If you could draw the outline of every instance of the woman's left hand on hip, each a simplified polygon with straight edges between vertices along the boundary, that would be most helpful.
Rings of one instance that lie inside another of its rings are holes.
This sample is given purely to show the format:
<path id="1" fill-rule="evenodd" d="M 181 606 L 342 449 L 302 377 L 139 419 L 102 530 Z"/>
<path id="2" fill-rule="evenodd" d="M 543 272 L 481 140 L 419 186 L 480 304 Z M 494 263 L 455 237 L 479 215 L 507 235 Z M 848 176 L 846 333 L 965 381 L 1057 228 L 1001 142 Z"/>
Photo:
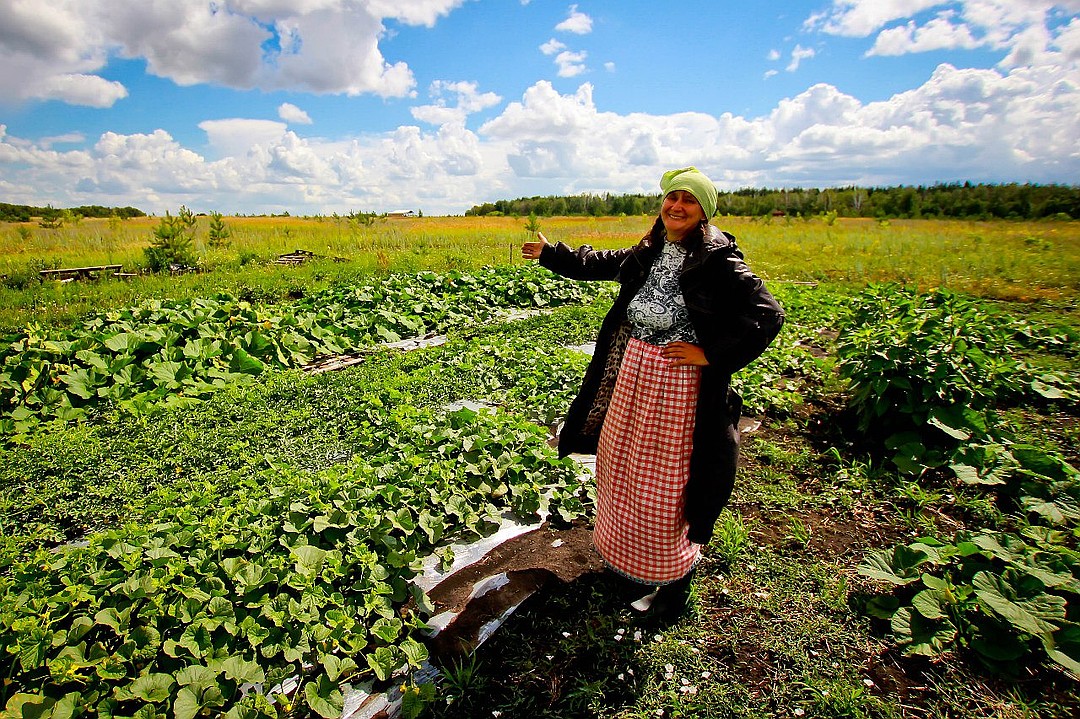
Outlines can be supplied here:
<path id="1" fill-rule="evenodd" d="M 667 344 L 662 349 L 662 354 L 665 358 L 673 360 L 672 364 L 676 366 L 684 365 L 707 366 L 709 363 L 705 356 L 703 349 L 699 346 L 691 343 L 679 341 Z"/>

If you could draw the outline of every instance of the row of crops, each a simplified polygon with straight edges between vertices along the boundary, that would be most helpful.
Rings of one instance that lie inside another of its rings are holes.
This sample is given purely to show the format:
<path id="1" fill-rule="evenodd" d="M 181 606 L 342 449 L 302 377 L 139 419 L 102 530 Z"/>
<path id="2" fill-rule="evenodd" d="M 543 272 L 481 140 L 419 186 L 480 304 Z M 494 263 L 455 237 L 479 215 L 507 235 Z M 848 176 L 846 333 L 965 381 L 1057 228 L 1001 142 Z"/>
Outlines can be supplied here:
<path id="1" fill-rule="evenodd" d="M 1022 663 L 1047 659 L 1074 677 L 1080 678 L 1080 477 L 1080 472 L 1048 444 L 1020 440 L 998 410 L 1027 406 L 1064 409 L 1075 416 L 1080 406 L 1080 385 L 1075 371 L 1076 331 L 1033 325 L 988 313 L 976 301 L 943 291 L 919 294 L 894 288 L 871 288 L 858 296 L 838 343 L 839 373 L 850 381 L 850 403 L 862 432 L 879 439 L 896 470 L 928 486 L 927 496 L 943 476 L 992 500 L 998 527 L 929 537 L 870 554 L 859 569 L 867 576 L 898 588 L 896 592 L 873 598 L 865 610 L 885 621 L 907 654 L 934 656 L 956 651 L 968 654 L 995 673 L 1014 674 Z M 1054 359 L 1049 366 L 1037 367 L 1023 359 L 1033 352 Z"/>
<path id="2" fill-rule="evenodd" d="M 13 716 L 196 717 L 339 716 L 348 687 L 400 683 L 427 658 L 423 628 L 432 607 L 411 581 L 427 555 L 452 563 L 451 543 L 486 536 L 507 516 L 534 523 L 545 512 L 558 524 L 588 519 L 593 496 L 548 445 L 548 429 L 569 403 L 588 358 L 566 347 L 591 340 L 611 296 L 602 288 L 557 280 L 533 266 L 478 272 L 397 276 L 362 287 L 337 288 L 286 307 L 253 307 L 229 297 L 149 306 L 95 317 L 59 337 L 32 331 L 6 340 L 0 381 L 3 442 L 0 643 L 3 700 Z M 955 476 L 992 494 L 1004 512 L 998 527 L 972 536 L 929 538 L 868 557 L 862 571 L 899 587 L 870 603 L 909 651 L 927 654 L 968 648 L 989 659 L 1027 656 L 1075 671 L 1078 563 L 1075 555 L 1080 482 L 1069 463 L 1048 449 L 1016 444 L 993 418 L 1002 405 L 1078 406 L 1072 336 L 999 316 L 989 317 L 978 305 L 946 293 L 921 295 L 894 287 L 872 288 L 854 298 L 822 288 L 778 286 L 791 320 L 775 346 L 738 377 L 749 413 L 782 416 L 798 404 L 836 392 L 835 360 L 815 358 L 815 345 L 829 344 L 824 328 L 841 327 L 838 362 L 864 445 L 851 452 L 888 448 L 882 459 L 912 477 Z M 447 344 L 405 354 L 374 350 L 350 370 L 314 375 L 293 370 L 319 357 L 431 331 L 448 332 Z M 459 399 L 483 399 L 499 406 L 498 413 L 445 409 Z M 551 313 L 508 324 L 498 319 L 508 309 L 543 307 Z M 1060 359 L 1063 369 L 1035 368 L 1021 359 L 1027 352 Z M 405 692 L 405 714 L 416 715 L 428 692 Z"/>

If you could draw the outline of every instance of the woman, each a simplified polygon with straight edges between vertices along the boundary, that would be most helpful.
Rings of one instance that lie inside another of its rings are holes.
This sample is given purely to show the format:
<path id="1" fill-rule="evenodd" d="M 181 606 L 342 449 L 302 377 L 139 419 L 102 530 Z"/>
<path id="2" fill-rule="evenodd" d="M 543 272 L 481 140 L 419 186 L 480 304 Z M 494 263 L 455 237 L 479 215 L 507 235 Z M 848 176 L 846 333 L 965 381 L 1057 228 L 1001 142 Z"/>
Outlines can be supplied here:
<path id="1" fill-rule="evenodd" d="M 597 510 L 593 541 L 609 568 L 634 583 L 640 597 L 656 586 L 659 590 L 632 603 L 635 609 L 667 617 L 685 610 L 695 562 L 732 490 L 737 463 L 740 398 L 730 388 L 731 375 L 762 353 L 782 327 L 784 311 L 744 262 L 733 236 L 709 224 L 718 203 L 714 184 L 693 166 L 662 175 L 663 206 L 653 228 L 635 247 L 606 251 L 549 244 L 542 234 L 522 246 L 522 255 L 563 276 L 580 280 L 618 280 L 622 288 L 604 321 L 579 394 L 570 407 L 559 438 L 559 454 L 596 453 Z"/>

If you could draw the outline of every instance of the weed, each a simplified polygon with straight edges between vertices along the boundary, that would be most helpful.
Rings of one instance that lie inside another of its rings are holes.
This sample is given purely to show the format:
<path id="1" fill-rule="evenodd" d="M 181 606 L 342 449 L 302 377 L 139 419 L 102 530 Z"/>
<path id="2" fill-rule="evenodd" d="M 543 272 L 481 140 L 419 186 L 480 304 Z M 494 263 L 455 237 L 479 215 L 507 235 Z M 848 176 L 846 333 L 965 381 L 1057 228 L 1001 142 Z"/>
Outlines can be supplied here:
<path id="1" fill-rule="evenodd" d="M 714 530 L 714 536 L 710 545 L 714 549 L 722 567 L 732 567 L 748 545 L 749 531 L 740 514 L 725 509 L 721 514 Z"/>
<path id="2" fill-rule="evenodd" d="M 789 545 L 800 548 L 805 548 L 809 542 L 811 532 L 811 528 L 804 523 L 799 517 L 793 516 L 789 518 L 789 526 L 787 535 L 784 538 Z"/>

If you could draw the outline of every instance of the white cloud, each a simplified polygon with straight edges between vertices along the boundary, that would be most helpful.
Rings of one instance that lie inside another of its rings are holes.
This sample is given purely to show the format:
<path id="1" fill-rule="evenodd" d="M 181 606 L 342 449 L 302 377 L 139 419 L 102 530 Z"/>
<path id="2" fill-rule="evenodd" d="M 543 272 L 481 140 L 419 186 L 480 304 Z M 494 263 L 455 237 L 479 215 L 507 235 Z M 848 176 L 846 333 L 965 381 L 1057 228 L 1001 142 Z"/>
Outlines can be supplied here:
<path id="1" fill-rule="evenodd" d="M 557 73 L 559 77 L 573 77 L 584 73 L 587 69 L 583 62 L 587 59 L 587 52 L 583 51 L 577 52 L 565 51 L 558 54 L 555 59 L 556 64 L 558 69 Z"/>
<path id="2" fill-rule="evenodd" d="M 815 56 L 815 51 L 811 48 L 805 48 L 797 44 L 792 52 L 791 61 L 785 69 L 789 72 L 793 72 L 797 70 L 803 60 L 811 58 Z"/>
<path id="3" fill-rule="evenodd" d="M 605 70 L 612 73 L 616 71 L 616 62 L 609 61 L 602 64 Z"/>
<path id="4" fill-rule="evenodd" d="M 542 45 L 540 47 L 542 54 L 549 56 L 557 53 L 567 48 L 566 45 L 557 39 L 552 38 Z"/>
<path id="5" fill-rule="evenodd" d="M 773 49 L 768 52 L 767 59 L 770 61 L 777 61 L 781 58 L 781 54 L 779 50 Z"/>
<path id="6" fill-rule="evenodd" d="M 85 136 L 79 132 L 73 132 L 60 135 L 41 138 L 38 144 L 45 149 L 51 149 L 52 146 L 58 144 L 80 144 L 86 140 Z"/>
<path id="7" fill-rule="evenodd" d="M 32 141 L 12 135 L 0 124 L 0 188 L 9 202 L 45 205 L 128 204 L 159 213 L 183 204 L 196 209 L 322 213 L 416 207 L 428 214 L 459 213 L 479 202 L 508 197 L 586 192 L 657 192 L 656 182 L 663 170 L 694 163 L 727 190 L 747 186 L 928 183 L 959 180 L 992 181 L 1073 182 L 1080 174 L 1080 82 L 1080 18 L 1032 37 L 1028 65 L 969 70 L 942 63 L 923 85 L 868 104 L 830 84 L 819 83 L 778 102 L 770 113 L 752 118 L 691 112 L 671 114 L 615 113 L 597 107 L 590 83 L 563 95 L 545 80 L 534 84 L 472 132 L 464 121 L 473 114 L 499 107 L 502 99 L 470 82 L 437 81 L 429 87 L 431 101 L 412 110 L 418 123 L 382 133 L 335 140 L 299 137 L 282 121 L 235 118 L 202 121 L 209 149 L 204 155 L 183 145 L 162 129 L 148 134 L 103 133 L 88 149 L 56 150 L 77 137 Z M 1019 40 L 1009 47 L 1022 60 Z"/>
<path id="8" fill-rule="evenodd" d="M 214 2 L 174 2 L 139 0 L 58 0 L 3 0 L 4 21 L 0 28 L 0 96 L 15 100 L 48 99 L 107 108 L 128 94 L 124 87 L 99 75 L 111 55 L 145 59 L 149 72 L 183 85 L 210 83 L 238 89 L 291 90 L 317 93 L 374 94 L 386 97 L 407 97 L 416 82 L 406 63 L 389 63 L 378 50 L 386 19 L 429 27 L 465 0 L 218 0 Z"/>
<path id="9" fill-rule="evenodd" d="M 906 25 L 887 29 L 878 34 L 873 47 L 868 51 L 866 55 L 897 55 L 946 49 L 972 49 L 978 47 L 981 43 L 973 37 L 969 28 L 965 25 L 958 25 L 951 23 L 950 14 L 942 14 L 925 25 L 918 27 L 914 21 L 910 21 Z"/>
<path id="10" fill-rule="evenodd" d="M 557 68 L 558 77 L 573 77 L 584 73 L 587 69 L 583 62 L 587 59 L 587 52 L 583 51 L 577 52 L 568 50 L 565 44 L 553 38 L 540 46 L 541 53 L 548 56 L 555 55 L 554 61 Z"/>
<path id="11" fill-rule="evenodd" d="M 288 123 L 309 125 L 313 123 L 308 113 L 295 105 L 288 103 L 282 103 L 278 108 L 278 116 Z"/>
<path id="12" fill-rule="evenodd" d="M 428 92 L 435 100 L 434 104 L 415 107 L 410 111 L 415 119 L 434 125 L 457 124 L 464 124 L 468 115 L 485 110 L 498 104 L 502 98 L 494 92 L 479 93 L 477 84 L 473 82 L 458 82 L 434 81 Z M 446 95 L 451 96 L 452 106 L 447 103 Z"/>
<path id="13" fill-rule="evenodd" d="M 70 74 L 55 74 L 43 79 L 33 92 L 38 99 L 49 100 L 57 100 L 70 104 L 101 108 L 108 108 L 128 95 L 127 89 L 119 82 L 105 80 L 99 76 L 76 73 Z"/>
<path id="14" fill-rule="evenodd" d="M 563 21 L 556 25 L 555 29 L 559 31 L 568 32 L 581 35 L 588 34 L 592 31 L 592 21 L 591 17 L 579 11 L 577 5 L 571 5 L 568 12 L 568 17 Z"/>
<path id="15" fill-rule="evenodd" d="M 261 145 L 271 145 L 280 141 L 287 131 L 287 124 L 269 120 L 233 118 L 234 119 L 206 120 L 197 125 L 207 134 L 210 146 L 221 156 L 243 156 L 254 147 Z"/>
<path id="16" fill-rule="evenodd" d="M 821 30 L 829 34 L 854 37 L 865 37 L 882 28 L 892 21 L 910 17 L 934 7 L 947 4 L 947 0 L 833 0 L 831 9 L 811 16 L 804 24 L 805 29 Z"/>
<path id="17" fill-rule="evenodd" d="M 813 15 L 804 22 L 804 29 L 851 37 L 864 37 L 878 33 L 868 55 L 895 55 L 932 50 L 986 48 L 1008 51 L 1002 66 L 1015 67 L 1031 64 L 1053 44 L 1054 33 L 1049 28 L 1050 19 L 1057 14 L 1073 14 L 1080 10 L 1080 0 L 832 0 L 832 6 L 826 11 Z M 940 9 L 929 21 L 923 21 L 922 14 L 935 8 Z M 907 19 L 905 24 L 892 24 Z"/>

